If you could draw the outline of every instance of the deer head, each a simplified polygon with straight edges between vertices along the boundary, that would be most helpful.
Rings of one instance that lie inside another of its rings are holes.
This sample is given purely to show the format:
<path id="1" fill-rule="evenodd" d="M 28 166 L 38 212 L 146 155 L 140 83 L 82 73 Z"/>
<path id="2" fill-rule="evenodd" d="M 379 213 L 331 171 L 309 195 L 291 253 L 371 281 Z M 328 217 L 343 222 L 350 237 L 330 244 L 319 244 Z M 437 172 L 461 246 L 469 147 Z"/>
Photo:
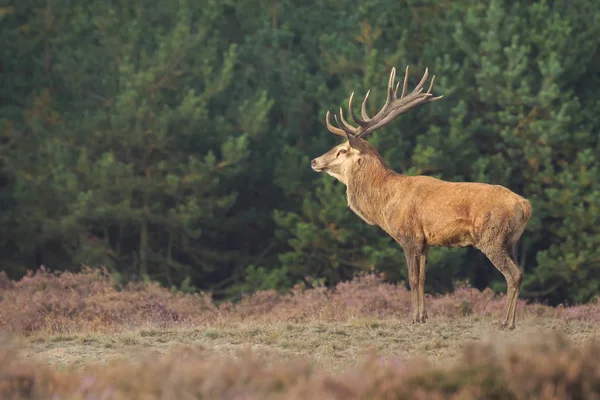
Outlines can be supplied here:
<path id="1" fill-rule="evenodd" d="M 362 139 L 350 137 L 348 141 L 336 146 L 326 153 L 317 158 L 312 160 L 311 165 L 312 169 L 318 172 L 326 172 L 347 185 L 347 177 L 352 175 L 364 164 L 367 159 L 380 159 L 379 155 L 372 146 Z"/>
<path id="2" fill-rule="evenodd" d="M 348 176 L 355 174 L 362 166 L 371 162 L 382 162 L 380 155 L 371 145 L 362 138 L 390 122 L 396 117 L 415 107 L 425 103 L 440 99 L 444 96 L 432 97 L 431 91 L 433 88 L 435 76 L 433 76 L 427 92 L 423 94 L 423 87 L 428 76 L 428 69 L 426 69 L 421 81 L 411 93 L 406 95 L 408 79 L 408 67 L 407 65 L 401 96 L 398 97 L 399 82 L 395 84 L 396 69 L 392 68 L 388 83 L 388 90 L 386 103 L 374 117 L 370 118 L 366 111 L 366 104 L 370 91 L 368 91 L 362 103 L 361 110 L 361 118 L 357 117 L 353 111 L 352 105 L 354 93 L 350 95 L 348 106 L 349 114 L 359 127 L 354 127 L 345 120 L 341 106 L 339 117 L 335 116 L 335 120 L 339 127 L 331 125 L 329 110 L 326 115 L 326 124 L 329 131 L 336 135 L 346 138 L 347 141 L 335 147 L 319 157 L 312 160 L 311 167 L 318 172 L 325 171 L 347 185 Z"/>

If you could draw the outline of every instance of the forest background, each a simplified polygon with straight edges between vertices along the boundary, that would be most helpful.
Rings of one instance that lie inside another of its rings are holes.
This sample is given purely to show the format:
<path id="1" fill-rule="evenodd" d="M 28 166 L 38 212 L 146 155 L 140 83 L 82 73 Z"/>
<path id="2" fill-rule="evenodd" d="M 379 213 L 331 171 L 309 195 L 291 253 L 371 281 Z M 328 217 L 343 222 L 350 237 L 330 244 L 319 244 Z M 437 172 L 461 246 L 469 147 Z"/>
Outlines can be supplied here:
<path id="1" fill-rule="evenodd" d="M 600 294 L 600 15 L 595 0 L 520 1 L 426 0 L 316 0 L 311 2 L 288 0 L 130 0 L 21 0 L 0 8 L 0 269 L 15 280 L 41 265 L 57 270 L 79 270 L 83 264 L 107 269 L 119 281 L 150 280 L 185 291 L 210 291 L 218 299 L 235 299 L 259 289 L 287 289 L 297 283 L 333 285 L 363 272 L 379 271 L 391 282 L 408 281 L 403 250 L 378 228 L 366 225 L 348 209 L 343 185 L 310 169 L 310 161 L 340 141 L 324 127 L 325 112 L 345 105 L 352 90 L 361 98 L 370 88 L 370 115 L 384 103 L 389 69 L 411 67 L 409 86 L 414 86 L 426 67 L 436 76 L 435 94 L 445 98 L 415 110 L 376 133 L 370 140 L 393 169 L 409 175 L 423 174 L 453 181 L 476 181 L 504 185 L 531 200 L 534 212 L 518 252 L 525 275 L 522 297 L 555 305 L 587 302 Z M 472 249 L 432 249 L 425 289 L 430 293 L 447 293 L 459 281 L 503 291 L 504 280 L 479 251 Z"/>

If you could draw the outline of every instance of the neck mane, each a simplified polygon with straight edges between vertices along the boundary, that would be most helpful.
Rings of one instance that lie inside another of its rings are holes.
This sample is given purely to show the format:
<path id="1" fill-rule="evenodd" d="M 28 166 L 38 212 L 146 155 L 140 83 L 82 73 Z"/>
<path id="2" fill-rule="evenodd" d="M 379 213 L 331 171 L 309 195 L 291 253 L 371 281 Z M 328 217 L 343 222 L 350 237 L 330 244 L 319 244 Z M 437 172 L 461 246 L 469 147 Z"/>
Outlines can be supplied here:
<path id="1" fill-rule="evenodd" d="M 346 193 L 349 207 L 366 222 L 372 225 L 376 224 L 380 225 L 382 218 L 381 212 L 384 204 L 388 202 L 392 195 L 389 184 L 390 178 L 403 176 L 386 166 L 381 157 L 364 157 L 360 166 L 348 177 L 347 189 Z"/>

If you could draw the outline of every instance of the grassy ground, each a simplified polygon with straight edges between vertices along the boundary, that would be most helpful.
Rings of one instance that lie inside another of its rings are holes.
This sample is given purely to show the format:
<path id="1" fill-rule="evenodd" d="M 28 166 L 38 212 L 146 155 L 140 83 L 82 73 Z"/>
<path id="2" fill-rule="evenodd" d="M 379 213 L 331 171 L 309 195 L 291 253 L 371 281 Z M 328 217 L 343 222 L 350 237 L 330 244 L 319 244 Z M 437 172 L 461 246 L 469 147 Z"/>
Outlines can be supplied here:
<path id="1" fill-rule="evenodd" d="M 600 398 L 600 303 L 554 308 L 539 304 L 519 304 L 516 330 L 502 330 L 495 324 L 505 302 L 501 296 L 460 285 L 447 296 L 429 296 L 427 302 L 430 319 L 423 325 L 410 324 L 411 294 L 401 285 L 386 284 L 377 276 L 364 276 L 332 288 L 296 288 L 290 293 L 258 292 L 237 303 L 214 304 L 208 295 L 187 295 L 149 284 L 133 284 L 122 287 L 100 271 L 88 269 L 80 273 L 53 274 L 42 270 L 17 282 L 0 280 L 0 399 L 156 399 L 304 399 L 308 398 L 331 399 L 395 398 L 428 399 L 527 399 Z"/>
<path id="2" fill-rule="evenodd" d="M 316 366 L 334 371 L 340 371 L 353 366 L 372 351 L 385 358 L 406 360 L 416 357 L 424 357 L 432 364 L 442 364 L 459 356 L 464 345 L 473 342 L 490 339 L 511 343 L 531 340 L 544 332 L 553 331 L 562 333 L 574 343 L 581 343 L 598 336 L 600 328 L 595 324 L 578 321 L 566 322 L 560 319 L 545 317 L 528 317 L 520 321 L 515 331 L 499 330 L 493 318 L 472 316 L 459 318 L 432 318 L 425 324 L 410 325 L 405 319 L 355 319 L 345 322 L 271 323 L 218 323 L 203 327 L 168 329 L 147 328 L 111 333 L 81 333 L 52 335 L 42 334 L 16 338 L 15 342 L 25 358 L 44 362 L 60 368 L 72 364 L 80 366 L 94 362 L 104 363 L 121 359 L 136 360 L 153 352 L 160 356 L 179 346 L 188 345 L 201 348 L 208 352 L 235 356 L 238 350 L 248 347 L 259 353 L 267 360 L 279 360 L 304 359 Z"/>

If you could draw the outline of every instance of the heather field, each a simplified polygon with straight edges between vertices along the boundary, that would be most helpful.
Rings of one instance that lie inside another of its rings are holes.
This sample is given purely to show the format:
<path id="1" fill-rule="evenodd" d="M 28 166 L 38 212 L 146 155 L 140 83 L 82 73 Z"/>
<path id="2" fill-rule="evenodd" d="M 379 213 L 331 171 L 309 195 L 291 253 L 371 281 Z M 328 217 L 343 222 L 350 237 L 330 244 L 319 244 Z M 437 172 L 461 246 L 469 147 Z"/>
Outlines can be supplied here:
<path id="1" fill-rule="evenodd" d="M 35 399 L 251 399 L 476 398 L 519 399 L 542 398 L 600 398 L 600 342 L 597 337 L 600 318 L 600 304 L 594 303 L 577 307 L 553 308 L 537 304 L 519 303 L 517 330 L 500 330 L 495 323 L 504 298 L 467 287 L 457 287 L 452 295 L 427 298 L 430 318 L 426 324 L 414 325 L 409 322 L 410 294 L 404 287 L 386 284 L 376 275 L 365 275 L 331 289 L 296 287 L 289 295 L 266 291 L 249 296 L 236 303 L 214 304 L 209 296 L 176 293 L 152 284 L 132 284 L 122 288 L 99 270 L 87 269 L 80 273 L 55 274 L 42 270 L 14 283 L 0 273 L 0 398 Z"/>

